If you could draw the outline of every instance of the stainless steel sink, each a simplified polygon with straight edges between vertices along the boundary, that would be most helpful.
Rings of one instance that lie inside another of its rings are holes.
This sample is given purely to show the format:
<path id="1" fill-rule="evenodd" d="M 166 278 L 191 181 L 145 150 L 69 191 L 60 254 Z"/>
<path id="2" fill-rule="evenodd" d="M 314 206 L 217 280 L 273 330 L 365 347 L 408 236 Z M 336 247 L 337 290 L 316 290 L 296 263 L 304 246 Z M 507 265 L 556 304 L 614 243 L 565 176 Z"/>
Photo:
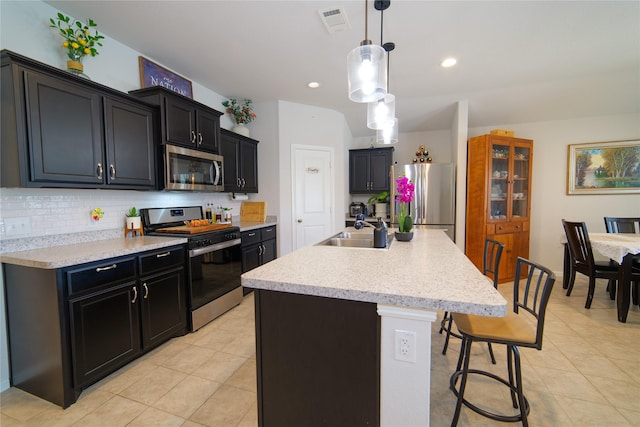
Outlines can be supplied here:
<path id="1" fill-rule="evenodd" d="M 372 233 L 356 233 L 342 232 L 316 244 L 320 246 L 356 247 L 357 248 L 374 248 L 374 238 Z M 386 248 L 389 248 L 393 240 L 393 234 L 388 234 L 387 239 L 387 244 Z"/>

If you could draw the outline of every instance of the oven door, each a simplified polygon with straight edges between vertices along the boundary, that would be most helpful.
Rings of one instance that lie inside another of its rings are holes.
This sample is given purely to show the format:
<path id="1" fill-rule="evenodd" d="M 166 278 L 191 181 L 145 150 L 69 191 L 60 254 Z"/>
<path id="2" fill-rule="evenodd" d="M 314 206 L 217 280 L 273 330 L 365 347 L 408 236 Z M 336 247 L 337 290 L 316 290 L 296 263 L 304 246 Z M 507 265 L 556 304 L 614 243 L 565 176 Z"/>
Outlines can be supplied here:
<path id="1" fill-rule="evenodd" d="M 242 273 L 240 238 L 201 248 L 189 250 L 190 273 L 191 277 L 190 284 L 190 310 L 194 311 L 216 299 L 241 286 L 241 281 L 240 277 Z"/>
<path id="2" fill-rule="evenodd" d="M 223 191 L 223 157 L 214 154 L 166 144 L 165 147 L 164 181 L 166 190 L 218 191 Z"/>

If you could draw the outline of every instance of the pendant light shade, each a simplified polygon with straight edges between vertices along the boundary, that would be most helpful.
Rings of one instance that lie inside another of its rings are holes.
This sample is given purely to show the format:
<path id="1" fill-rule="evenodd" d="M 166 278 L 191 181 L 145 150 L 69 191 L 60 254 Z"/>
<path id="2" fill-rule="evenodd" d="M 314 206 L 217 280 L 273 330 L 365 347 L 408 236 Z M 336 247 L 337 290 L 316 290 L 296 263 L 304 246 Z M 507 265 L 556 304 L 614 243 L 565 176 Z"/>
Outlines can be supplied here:
<path id="1" fill-rule="evenodd" d="M 386 93 L 387 76 L 386 63 L 386 52 L 381 46 L 370 44 L 364 44 L 350 51 L 347 58 L 348 76 L 348 87 L 349 99 L 355 102 L 365 103 L 375 101 L 383 97 Z"/>
<path id="2" fill-rule="evenodd" d="M 376 130 L 381 129 L 393 125 L 395 114 L 395 96 L 388 93 L 378 100 L 369 103 L 367 110 L 367 127 Z"/>
<path id="3" fill-rule="evenodd" d="M 394 118 L 392 125 L 387 125 L 382 128 L 377 130 L 376 137 L 376 144 L 394 144 L 398 142 L 398 119 Z"/>

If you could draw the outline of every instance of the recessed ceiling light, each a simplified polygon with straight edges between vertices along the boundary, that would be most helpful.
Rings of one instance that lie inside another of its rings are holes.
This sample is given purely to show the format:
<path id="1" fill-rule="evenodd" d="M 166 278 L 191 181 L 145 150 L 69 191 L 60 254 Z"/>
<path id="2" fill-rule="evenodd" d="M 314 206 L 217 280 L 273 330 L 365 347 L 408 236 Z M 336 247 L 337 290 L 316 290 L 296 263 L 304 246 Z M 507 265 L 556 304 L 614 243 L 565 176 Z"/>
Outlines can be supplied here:
<path id="1" fill-rule="evenodd" d="M 312 88 L 314 89 L 319 87 L 320 85 L 320 83 L 313 81 L 315 82 L 310 82 L 306 85 L 310 88 Z"/>
<path id="2" fill-rule="evenodd" d="M 455 58 L 451 57 L 450 58 L 446 58 L 446 59 L 442 61 L 441 66 L 447 68 L 456 65 L 457 61 Z"/>

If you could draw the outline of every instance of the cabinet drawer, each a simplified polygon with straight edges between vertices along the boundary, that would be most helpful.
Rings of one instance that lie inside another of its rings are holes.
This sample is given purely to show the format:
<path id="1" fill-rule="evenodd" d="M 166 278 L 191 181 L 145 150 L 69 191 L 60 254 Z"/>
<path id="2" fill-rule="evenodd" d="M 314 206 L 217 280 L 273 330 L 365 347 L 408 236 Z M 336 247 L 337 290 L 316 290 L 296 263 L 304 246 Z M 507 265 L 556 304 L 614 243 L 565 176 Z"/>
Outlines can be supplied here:
<path id="1" fill-rule="evenodd" d="M 528 223 L 522 222 L 507 222 L 495 224 L 495 234 L 514 233 L 520 232 L 529 230 Z"/>
<path id="2" fill-rule="evenodd" d="M 269 226 L 271 227 L 266 227 L 261 229 L 261 237 L 263 241 L 266 240 L 272 239 L 276 237 L 276 226 Z"/>
<path id="3" fill-rule="evenodd" d="M 70 295 L 76 294 L 86 290 L 98 288 L 116 282 L 121 283 L 129 280 L 136 281 L 136 276 L 135 257 L 117 259 L 71 269 L 66 271 L 68 291 Z"/>
<path id="4" fill-rule="evenodd" d="M 243 247 L 246 246 L 253 244 L 258 243 L 261 241 L 261 232 L 260 228 L 255 230 L 247 231 L 246 232 L 242 232 L 241 236 L 242 244 Z"/>
<path id="5" fill-rule="evenodd" d="M 140 275 L 146 275 L 159 270 L 167 270 L 176 267 L 184 267 L 185 261 L 185 254 L 184 247 L 180 246 L 181 247 L 173 247 L 162 249 L 146 254 L 140 256 Z"/>

